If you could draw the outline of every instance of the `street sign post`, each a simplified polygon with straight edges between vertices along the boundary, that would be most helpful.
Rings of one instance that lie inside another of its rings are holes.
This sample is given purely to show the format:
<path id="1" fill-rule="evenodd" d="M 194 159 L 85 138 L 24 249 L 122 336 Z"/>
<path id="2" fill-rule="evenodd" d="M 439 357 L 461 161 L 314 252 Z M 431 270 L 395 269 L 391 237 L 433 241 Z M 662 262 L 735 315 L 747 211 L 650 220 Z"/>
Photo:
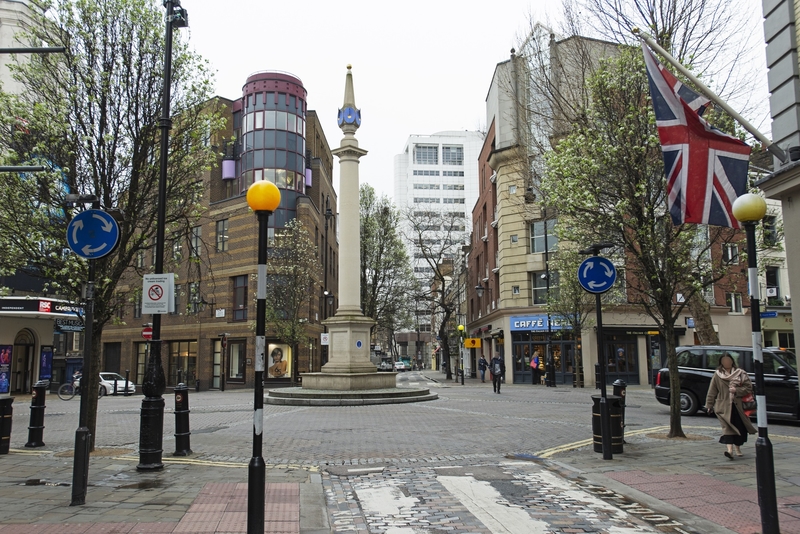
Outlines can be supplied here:
<path id="1" fill-rule="evenodd" d="M 120 233 L 118 224 L 111 215 L 101 210 L 95 209 L 90 209 L 77 214 L 69 223 L 67 229 L 67 241 L 70 249 L 83 258 L 92 259 L 101 258 L 113 252 L 119 241 Z"/>
<path id="2" fill-rule="evenodd" d="M 595 295 L 596 314 L 596 328 L 598 355 L 598 363 L 600 367 L 599 385 L 601 390 L 600 407 L 601 432 L 603 459 L 608 460 L 613 459 L 610 417 L 606 388 L 606 363 L 602 317 L 601 295 L 612 288 L 616 280 L 616 269 L 611 261 L 598 255 L 603 249 L 615 247 L 613 243 L 596 243 L 581 251 L 580 254 L 592 254 L 581 263 L 578 269 L 578 279 L 581 286 L 587 291 Z"/>

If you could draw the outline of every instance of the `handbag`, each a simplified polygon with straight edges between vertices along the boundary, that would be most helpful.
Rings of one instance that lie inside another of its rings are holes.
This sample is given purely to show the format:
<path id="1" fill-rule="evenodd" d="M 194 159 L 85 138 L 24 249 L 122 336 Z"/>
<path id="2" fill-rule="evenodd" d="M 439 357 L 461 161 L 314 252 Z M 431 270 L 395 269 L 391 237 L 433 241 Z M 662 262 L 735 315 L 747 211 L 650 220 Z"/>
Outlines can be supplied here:
<path id="1" fill-rule="evenodd" d="M 749 416 L 756 411 L 757 407 L 757 403 L 755 397 L 751 392 L 742 397 L 742 405 L 744 413 Z"/>

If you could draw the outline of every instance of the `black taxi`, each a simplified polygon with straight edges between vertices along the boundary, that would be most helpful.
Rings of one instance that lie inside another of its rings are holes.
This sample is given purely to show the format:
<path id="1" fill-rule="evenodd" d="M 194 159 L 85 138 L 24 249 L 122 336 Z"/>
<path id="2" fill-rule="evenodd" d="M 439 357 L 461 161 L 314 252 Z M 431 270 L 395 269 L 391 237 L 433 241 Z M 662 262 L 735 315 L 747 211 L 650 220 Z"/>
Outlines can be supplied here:
<path id="1" fill-rule="evenodd" d="M 755 388 L 754 364 L 752 347 L 734 346 L 683 346 L 676 349 L 681 389 L 681 415 L 694 415 L 699 410 L 704 411 L 705 400 L 712 376 L 719 364 L 720 357 L 726 353 L 730 354 L 738 366 L 742 368 L 748 373 Z M 771 417 L 795 420 L 800 419 L 800 392 L 798 386 L 797 360 L 794 353 L 786 349 L 775 347 L 766 347 L 762 349 L 767 414 Z M 656 399 L 662 404 L 670 405 L 670 384 L 669 369 L 663 368 L 657 374 L 655 388 Z"/>

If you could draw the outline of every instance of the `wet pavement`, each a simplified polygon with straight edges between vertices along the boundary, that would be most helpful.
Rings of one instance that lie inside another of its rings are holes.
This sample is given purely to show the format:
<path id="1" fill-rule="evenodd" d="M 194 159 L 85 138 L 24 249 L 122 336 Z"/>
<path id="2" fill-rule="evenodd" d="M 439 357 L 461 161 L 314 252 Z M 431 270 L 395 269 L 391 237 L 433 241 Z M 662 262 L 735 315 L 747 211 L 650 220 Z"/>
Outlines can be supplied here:
<path id="1" fill-rule="evenodd" d="M 744 448 L 745 456 L 732 461 L 723 456 L 715 419 L 705 417 L 683 418 L 683 427 L 690 439 L 666 439 L 666 408 L 656 403 L 648 387 L 629 387 L 624 452 L 607 461 L 592 449 L 589 397 L 595 390 L 506 384 L 501 395 L 492 394 L 490 385 L 467 379 L 465 386 L 442 380 L 438 373 L 401 373 L 398 386 L 429 387 L 439 392 L 440 400 L 401 407 L 344 407 L 332 408 L 265 407 L 264 457 L 266 465 L 265 531 L 309 534 L 353 532 L 395 534 L 489 533 L 500 534 L 610 532 L 760 533 L 753 438 Z M 191 396 L 192 456 L 172 457 L 174 427 L 169 408 L 165 414 L 163 470 L 138 473 L 138 409 L 142 397 L 101 399 L 96 452 L 91 455 L 87 500 L 84 506 L 70 506 L 76 405 L 49 396 L 44 438 L 45 448 L 25 450 L 28 411 L 24 396 L 16 399 L 11 454 L 0 456 L 0 533 L 177 532 L 246 532 L 248 465 L 252 452 L 252 391 L 236 392 L 202 392 Z M 800 463 L 796 459 L 800 437 L 798 424 L 770 424 L 782 533 L 800 533 Z"/>

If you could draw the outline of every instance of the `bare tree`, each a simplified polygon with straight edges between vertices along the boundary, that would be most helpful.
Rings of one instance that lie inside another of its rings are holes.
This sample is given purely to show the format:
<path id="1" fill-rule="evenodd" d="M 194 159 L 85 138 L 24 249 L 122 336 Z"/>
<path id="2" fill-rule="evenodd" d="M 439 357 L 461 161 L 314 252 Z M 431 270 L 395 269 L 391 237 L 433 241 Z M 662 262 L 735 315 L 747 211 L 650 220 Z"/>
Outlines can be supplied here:
<path id="1" fill-rule="evenodd" d="M 448 362 L 445 378 L 452 379 L 452 364 L 449 344 L 445 341 L 450 337 L 447 330 L 451 322 L 451 317 L 458 311 L 458 299 L 460 292 L 452 290 L 452 285 L 458 283 L 458 278 L 453 270 L 458 258 L 458 251 L 464 245 L 466 234 L 464 212 L 439 210 L 421 210 L 417 207 L 406 210 L 403 215 L 405 226 L 404 237 L 407 242 L 412 244 L 414 258 L 421 260 L 426 264 L 432 274 L 428 280 L 421 280 L 414 297 L 419 302 L 425 304 L 438 330 L 437 337 L 444 341 L 441 345 L 444 361 Z"/>

